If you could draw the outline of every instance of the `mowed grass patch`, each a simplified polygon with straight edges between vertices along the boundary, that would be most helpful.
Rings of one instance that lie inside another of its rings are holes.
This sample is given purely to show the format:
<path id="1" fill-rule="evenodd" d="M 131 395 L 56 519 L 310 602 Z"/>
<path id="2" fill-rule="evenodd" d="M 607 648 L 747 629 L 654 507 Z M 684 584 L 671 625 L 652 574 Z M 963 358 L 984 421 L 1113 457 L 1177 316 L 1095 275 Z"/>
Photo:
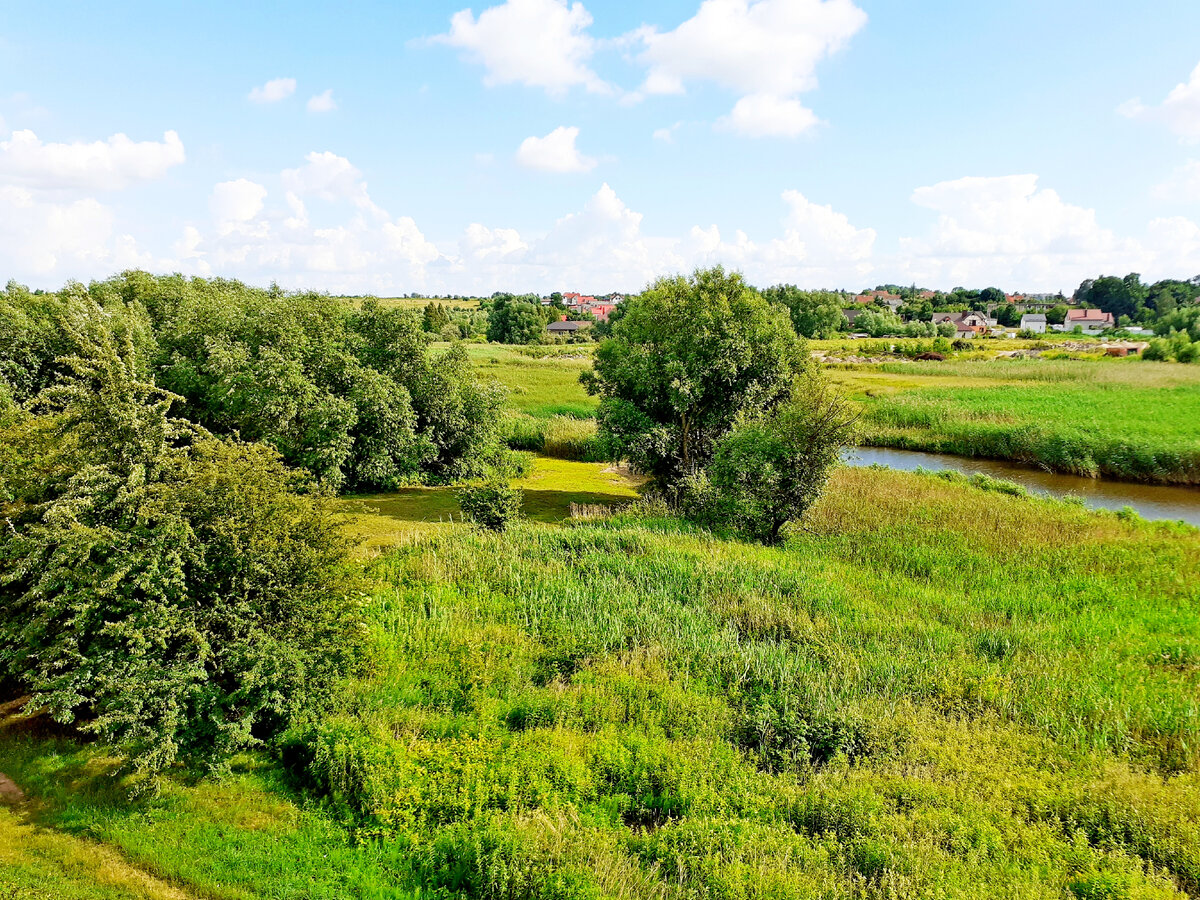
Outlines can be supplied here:
<path id="1" fill-rule="evenodd" d="M 405 887 L 416 882 L 408 852 L 400 848 L 363 845 L 339 821 L 293 793 L 282 770 L 267 760 L 247 756 L 234 761 L 233 772 L 218 782 L 169 777 L 155 794 L 132 799 L 100 748 L 59 739 L 35 740 L 0 730 L 0 763 L 22 783 L 37 802 L 19 816 L 0 811 L 0 896 L 7 900 L 264 900 L 343 900 L 347 898 L 408 900 L 422 895 Z"/>
<path id="2" fill-rule="evenodd" d="M 374 552 L 407 542 L 425 532 L 465 527 L 453 486 L 419 486 L 385 494 L 343 498 L 333 502 L 346 519 L 346 533 L 359 543 L 364 552 Z M 601 463 L 589 463 L 545 457 L 534 457 L 527 475 L 512 481 L 513 486 L 524 492 L 523 514 L 537 522 L 557 522 L 570 518 L 572 505 L 617 508 L 636 500 L 643 480 L 623 470 Z"/>

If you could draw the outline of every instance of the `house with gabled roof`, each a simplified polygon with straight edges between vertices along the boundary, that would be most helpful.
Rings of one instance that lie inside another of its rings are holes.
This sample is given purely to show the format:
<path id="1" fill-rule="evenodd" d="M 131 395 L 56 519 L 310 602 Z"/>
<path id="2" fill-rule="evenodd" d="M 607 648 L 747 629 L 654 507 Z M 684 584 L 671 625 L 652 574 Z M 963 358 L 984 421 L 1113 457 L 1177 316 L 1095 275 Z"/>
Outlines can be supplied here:
<path id="1" fill-rule="evenodd" d="M 1108 329 L 1115 327 L 1115 320 L 1112 313 L 1102 311 L 1098 309 L 1072 309 L 1067 311 L 1067 315 L 1061 330 L 1069 332 L 1079 328 L 1086 334 L 1096 335 Z"/>

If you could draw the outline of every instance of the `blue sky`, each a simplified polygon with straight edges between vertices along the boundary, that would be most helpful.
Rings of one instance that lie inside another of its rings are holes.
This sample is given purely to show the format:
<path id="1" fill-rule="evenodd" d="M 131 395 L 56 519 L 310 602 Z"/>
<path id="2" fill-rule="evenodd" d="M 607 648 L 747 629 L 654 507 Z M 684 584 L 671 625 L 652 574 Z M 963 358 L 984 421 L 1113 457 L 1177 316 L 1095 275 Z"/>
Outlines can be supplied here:
<path id="1" fill-rule="evenodd" d="M 179 3 L 0 3 L 0 276 L 47 288 L 133 266 L 357 293 L 635 290 L 657 275 L 721 261 L 754 280 L 855 289 L 893 281 L 937 287 L 994 284 L 1013 290 L 1070 290 L 1085 276 L 1135 270 L 1151 278 L 1200 274 L 1200 4 L 1149 0 L 1137 8 L 1110 0 L 974 3 L 946 0 L 675 0 L 668 2 L 505 0 L 465 7 L 462 2 L 309 4 Z"/>

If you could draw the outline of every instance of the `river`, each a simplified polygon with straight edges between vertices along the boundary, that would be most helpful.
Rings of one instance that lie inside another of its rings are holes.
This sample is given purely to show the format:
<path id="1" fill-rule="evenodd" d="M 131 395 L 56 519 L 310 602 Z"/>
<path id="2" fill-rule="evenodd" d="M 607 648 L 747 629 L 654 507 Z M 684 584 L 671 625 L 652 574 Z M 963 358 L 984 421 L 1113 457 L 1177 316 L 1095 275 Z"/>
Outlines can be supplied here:
<path id="1" fill-rule="evenodd" d="M 861 446 L 847 452 L 843 460 L 851 466 L 864 467 L 878 464 L 900 470 L 911 471 L 921 468 L 933 471 L 949 469 L 969 474 L 981 473 L 1020 484 L 1033 492 L 1057 497 L 1078 496 L 1090 507 L 1117 510 L 1129 506 L 1147 520 L 1182 520 L 1200 528 L 1200 489 L 1184 486 L 1156 485 L 1097 479 L 1055 473 L 1002 461 L 961 457 L 953 455 Z"/>

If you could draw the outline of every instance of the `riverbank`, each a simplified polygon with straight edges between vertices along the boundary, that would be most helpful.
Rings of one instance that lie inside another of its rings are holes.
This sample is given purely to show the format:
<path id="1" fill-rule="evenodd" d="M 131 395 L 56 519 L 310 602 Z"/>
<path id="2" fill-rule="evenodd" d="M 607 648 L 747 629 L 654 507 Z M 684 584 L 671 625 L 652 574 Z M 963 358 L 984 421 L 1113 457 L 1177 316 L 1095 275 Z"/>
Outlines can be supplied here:
<path id="1" fill-rule="evenodd" d="M 1181 521 L 1200 528 L 1200 487 L 1152 484 L 1060 474 L 1029 466 L 1023 466 L 1010 462 L 888 448 L 858 447 L 847 451 L 843 460 L 851 467 L 883 466 L 900 471 L 955 472 L 969 476 L 978 475 L 1011 483 L 1036 495 L 1076 501 L 1090 508 L 1120 512 L 1129 508 L 1148 521 Z"/>
<path id="2" fill-rule="evenodd" d="M 1200 366 L 1125 360 L 1060 360 L 996 359 L 832 367 L 826 371 L 861 407 L 860 440 L 863 445 L 1017 462 L 1057 473 L 1151 483 L 1200 485 Z"/>

